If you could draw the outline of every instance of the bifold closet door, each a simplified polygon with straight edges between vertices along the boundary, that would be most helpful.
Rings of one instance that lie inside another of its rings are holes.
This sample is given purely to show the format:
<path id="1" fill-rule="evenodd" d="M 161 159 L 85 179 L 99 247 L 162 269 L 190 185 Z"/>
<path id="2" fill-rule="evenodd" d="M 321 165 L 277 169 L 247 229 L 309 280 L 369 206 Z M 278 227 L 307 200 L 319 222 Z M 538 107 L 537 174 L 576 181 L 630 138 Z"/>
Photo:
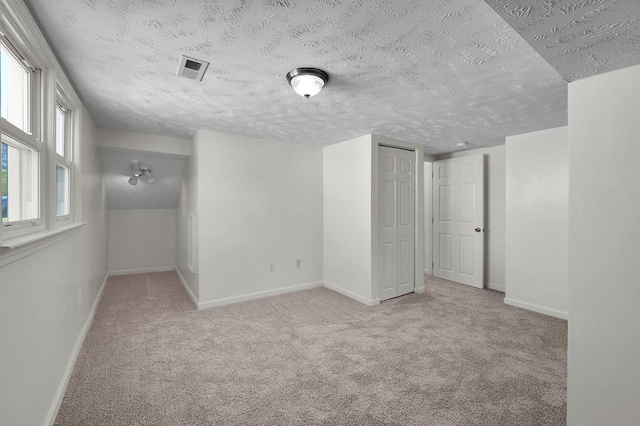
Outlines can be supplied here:
<path id="1" fill-rule="evenodd" d="M 413 292 L 415 287 L 414 261 L 415 237 L 415 152 L 387 147 L 379 147 L 379 258 L 380 299 L 383 300 Z"/>

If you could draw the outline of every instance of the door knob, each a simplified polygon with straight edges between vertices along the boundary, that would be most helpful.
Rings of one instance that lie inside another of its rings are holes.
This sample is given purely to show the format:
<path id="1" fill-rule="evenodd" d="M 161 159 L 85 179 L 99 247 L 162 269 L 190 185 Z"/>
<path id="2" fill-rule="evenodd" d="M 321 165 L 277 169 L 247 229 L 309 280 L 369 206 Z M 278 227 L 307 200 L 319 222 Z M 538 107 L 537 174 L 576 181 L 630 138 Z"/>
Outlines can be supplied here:
<path id="1" fill-rule="evenodd" d="M 475 232 L 479 232 L 477 233 L 481 232 L 481 228 L 477 227 L 476 229 L 475 227 Z"/>

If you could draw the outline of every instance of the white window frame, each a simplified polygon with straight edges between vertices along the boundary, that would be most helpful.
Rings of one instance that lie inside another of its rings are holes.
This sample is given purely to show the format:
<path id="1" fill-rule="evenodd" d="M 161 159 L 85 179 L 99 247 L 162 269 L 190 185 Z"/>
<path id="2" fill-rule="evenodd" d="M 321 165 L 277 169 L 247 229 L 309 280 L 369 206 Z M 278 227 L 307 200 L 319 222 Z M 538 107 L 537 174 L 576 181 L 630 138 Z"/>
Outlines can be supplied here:
<path id="1" fill-rule="evenodd" d="M 45 183 L 45 147 L 40 137 L 41 133 L 41 116 L 40 112 L 42 103 L 41 80 L 41 71 L 35 66 L 35 61 L 29 60 L 27 56 L 15 47 L 16 46 L 6 34 L 2 33 L 0 39 L 3 45 L 24 65 L 28 72 L 31 72 L 28 87 L 29 106 L 25 112 L 27 117 L 27 127 L 26 132 L 4 118 L 0 118 L 1 132 L 10 138 L 31 149 L 38 153 L 38 179 L 37 183 L 38 191 L 38 214 L 36 218 L 16 221 L 2 222 L 0 226 L 0 238 L 4 240 L 45 230 L 45 199 L 43 190 Z"/>
<path id="2" fill-rule="evenodd" d="M 9 41 L 5 44 L 13 53 L 17 51 L 22 63 L 27 64 L 34 74 L 31 80 L 30 134 L 26 137 L 24 132 L 4 119 L 0 123 L 0 130 L 9 137 L 38 152 L 39 162 L 39 217 L 36 225 L 29 221 L 7 227 L 0 225 L 0 266 L 30 254 L 76 232 L 82 225 L 81 196 L 77 173 L 80 166 L 80 159 L 77 147 L 81 138 L 80 124 L 83 111 L 81 102 L 74 89 L 23 0 L 2 0 L 1 12 L 0 39 Z M 71 112 L 68 119 L 67 138 L 68 147 L 63 164 L 69 166 L 69 214 L 57 220 L 56 173 L 55 132 L 55 110 L 56 102 L 61 102 L 64 107 Z"/>
<path id="3" fill-rule="evenodd" d="M 73 158 L 75 149 L 74 145 L 76 132 L 75 123 L 76 123 L 74 111 L 70 106 L 71 103 L 68 97 L 60 86 L 60 82 L 58 82 L 56 92 L 56 102 L 53 111 L 54 135 L 51 146 L 51 155 L 54 159 L 53 171 L 55 175 L 57 168 L 58 164 L 68 169 L 67 207 L 68 213 L 63 215 L 57 215 L 57 196 L 56 175 L 52 183 L 54 187 L 53 198 L 55 201 L 55 208 L 52 213 L 55 217 L 56 226 L 67 224 L 73 221 L 73 217 L 75 197 L 75 174 Z M 65 125 L 63 155 L 59 155 L 56 150 L 56 131 L 55 127 L 56 121 L 55 117 L 57 108 L 60 108 L 64 113 L 64 127 Z"/>

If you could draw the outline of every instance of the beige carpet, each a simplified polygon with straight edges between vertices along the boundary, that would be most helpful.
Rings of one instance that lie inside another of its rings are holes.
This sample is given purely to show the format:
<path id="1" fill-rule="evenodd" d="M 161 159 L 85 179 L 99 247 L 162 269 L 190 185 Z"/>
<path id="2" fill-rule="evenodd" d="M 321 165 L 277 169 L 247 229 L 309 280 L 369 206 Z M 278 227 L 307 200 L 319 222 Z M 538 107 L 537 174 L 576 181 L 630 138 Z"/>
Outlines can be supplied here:
<path id="1" fill-rule="evenodd" d="M 566 322 L 504 305 L 502 294 L 429 278 L 426 294 L 411 294 L 370 308 L 326 289 L 321 288 L 197 312 L 192 306 L 175 273 L 171 272 L 111 277 L 80 354 L 55 424 L 60 425 L 306 425 L 562 425 L 566 418 Z"/>

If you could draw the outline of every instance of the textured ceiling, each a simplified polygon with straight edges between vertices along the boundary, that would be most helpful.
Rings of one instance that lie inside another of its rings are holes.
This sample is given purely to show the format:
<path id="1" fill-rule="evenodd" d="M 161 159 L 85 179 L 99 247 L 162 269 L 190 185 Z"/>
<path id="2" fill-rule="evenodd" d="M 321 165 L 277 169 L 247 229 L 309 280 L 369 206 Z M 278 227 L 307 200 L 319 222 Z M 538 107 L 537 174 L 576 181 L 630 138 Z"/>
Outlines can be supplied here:
<path id="1" fill-rule="evenodd" d="M 426 145 L 428 154 L 453 151 L 457 142 L 469 142 L 476 146 L 500 144 L 507 135 L 566 125 L 566 81 L 487 4 L 477 0 L 117 0 L 29 0 L 31 7 L 98 126 L 189 138 L 198 127 L 265 138 L 325 145 L 372 133 Z M 285 74 L 294 67 L 314 66 L 326 70 L 332 79 L 321 93 L 308 101 L 295 94 L 286 81 Z M 175 76 L 181 53 L 212 62 L 201 83 Z"/>
<path id="2" fill-rule="evenodd" d="M 640 1 L 636 0 L 486 0 L 494 9 L 569 82 L 640 63 Z"/>
<path id="3" fill-rule="evenodd" d="M 123 209 L 153 209 L 176 208 L 183 175 L 187 160 L 182 156 L 101 146 L 100 149 L 103 166 L 108 205 L 110 210 Z M 131 168 L 133 159 L 150 167 L 152 174 L 157 180 L 151 184 L 142 179 L 136 186 L 129 185 L 128 181 L 132 173 Z"/>

